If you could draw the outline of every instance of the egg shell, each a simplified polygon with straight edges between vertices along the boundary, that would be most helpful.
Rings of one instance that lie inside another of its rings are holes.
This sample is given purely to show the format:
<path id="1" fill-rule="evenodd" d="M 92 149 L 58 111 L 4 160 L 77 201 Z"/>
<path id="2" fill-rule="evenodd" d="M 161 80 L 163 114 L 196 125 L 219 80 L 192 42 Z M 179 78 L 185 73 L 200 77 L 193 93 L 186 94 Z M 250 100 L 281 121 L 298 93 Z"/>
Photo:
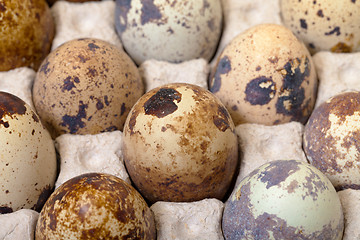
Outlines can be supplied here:
<path id="1" fill-rule="evenodd" d="M 342 239 L 344 224 L 342 206 L 339 198 L 333 186 L 326 176 L 310 164 L 294 160 L 279 160 L 265 164 L 256 169 L 241 181 L 225 204 L 222 222 L 222 226 L 225 239 L 325 239 L 329 240 L 334 239 Z"/>
<path id="2" fill-rule="evenodd" d="M 301 40 L 305 42 L 311 53 L 315 53 L 319 51 L 346 52 L 360 51 L 360 1 L 352 0 L 335 0 L 331 1 L 325 0 L 301 0 L 280 0 L 281 10 L 282 22 L 293 31 Z"/>
<path id="3" fill-rule="evenodd" d="M 54 144 L 49 134 L 41 123 L 37 114 L 23 101 L 14 95 L 0 91 L 0 159 L 0 213 L 8 213 L 16 211 L 20 209 L 32 209 L 40 212 L 43 205 L 52 192 L 57 174 L 57 164 Z"/>
<path id="4" fill-rule="evenodd" d="M 6 71 L 20 67 L 27 66 L 37 70 L 43 60 L 50 51 L 51 45 L 55 32 L 55 25 L 48 5 L 45 0 L 2 0 L 0 3 L 0 71 Z"/>
<path id="5" fill-rule="evenodd" d="M 156 239 L 156 231 L 153 213 L 139 193 L 130 185 L 119 178 L 108 174 L 92 173 L 88 173 L 70 179 L 55 190 L 46 203 L 40 213 L 35 234 L 35 240 L 46 239 Z"/>
<path id="6" fill-rule="evenodd" d="M 180 1 L 154 0 L 150 1 L 146 0 L 132 0 L 128 1 L 116 0 L 115 22 L 117 31 L 122 41 L 124 48 L 137 64 L 139 64 L 148 59 L 153 59 L 171 62 L 179 62 L 199 58 L 205 58 L 208 62 L 215 53 L 222 31 L 222 6 L 220 0 L 186 0 Z"/>
<path id="7" fill-rule="evenodd" d="M 173 83 L 156 88 L 143 95 L 134 106 L 129 114 L 124 126 L 123 143 L 122 147 L 125 165 L 132 181 L 143 196 L 151 202 L 162 201 L 176 202 L 181 201 L 195 201 L 210 198 L 222 199 L 228 190 L 236 170 L 238 161 L 238 145 L 233 122 L 226 109 L 217 98 L 205 89 L 194 85 L 182 83 Z"/>
<path id="8" fill-rule="evenodd" d="M 304 151 L 310 163 L 323 172 L 331 181 L 337 190 L 349 188 L 360 189 L 360 164 L 359 160 L 360 148 L 360 92 L 347 92 L 339 94 L 329 99 L 314 110 L 305 128 L 303 139 Z"/>
<path id="9" fill-rule="evenodd" d="M 279 124 L 294 121 L 305 123 L 311 113 L 315 102 L 317 91 L 317 77 L 312 59 L 310 54 L 302 42 L 298 40 L 290 30 L 280 25 L 274 24 L 261 24 L 252 27 L 235 37 L 226 47 L 218 59 L 210 79 L 210 90 L 222 101 L 229 111 L 236 125 L 243 123 L 255 123 L 267 125 Z"/>
<path id="10" fill-rule="evenodd" d="M 144 92 L 144 85 L 136 65 L 124 51 L 109 43 L 98 39 L 87 38 L 85 39 L 77 39 L 67 42 L 51 52 L 42 64 L 35 78 L 33 89 L 33 101 L 36 109 L 41 119 L 49 130 L 53 138 L 65 133 L 76 134 L 94 134 L 107 131 L 122 130 L 127 115 L 133 105 Z"/>

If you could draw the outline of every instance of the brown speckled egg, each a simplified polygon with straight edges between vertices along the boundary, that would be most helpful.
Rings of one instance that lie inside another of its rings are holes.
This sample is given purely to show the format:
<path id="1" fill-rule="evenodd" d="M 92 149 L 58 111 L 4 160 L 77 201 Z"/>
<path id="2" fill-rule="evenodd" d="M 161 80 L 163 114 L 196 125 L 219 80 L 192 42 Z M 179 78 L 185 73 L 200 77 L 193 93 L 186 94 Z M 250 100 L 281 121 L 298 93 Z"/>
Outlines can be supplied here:
<path id="1" fill-rule="evenodd" d="M 155 1 L 141 0 L 117 0 L 116 5 L 115 20 L 116 28 L 125 49 L 138 65 L 148 59 L 153 59 L 174 62 L 179 62 L 199 58 L 203 58 L 209 61 L 215 53 L 222 30 L 222 9 L 221 0 L 187 0 L 177 1 L 159 0 Z"/>
<path id="2" fill-rule="evenodd" d="M 280 160 L 267 163 L 257 168 L 242 180 L 235 188 L 230 197 L 225 204 L 222 221 L 222 227 L 225 239 L 229 240 L 250 239 L 272 239 L 276 240 L 280 239 L 315 240 L 341 240 L 343 235 L 344 225 L 344 219 L 341 202 L 336 192 L 329 179 L 317 169 L 308 163 L 294 160 Z"/>
<path id="3" fill-rule="evenodd" d="M 45 0 L 0 0 L 0 71 L 7 71 L 15 68 L 27 66 L 37 70 L 43 60 L 50 51 L 55 31 L 55 25 L 48 5 Z"/>
<path id="4" fill-rule="evenodd" d="M 153 214 L 141 195 L 131 186 L 121 179 L 111 175 L 96 173 L 88 173 L 73 178 L 69 180 L 56 189 L 45 204 L 40 214 L 37 224 L 35 235 L 35 240 L 48 239 L 140 239 L 149 240 L 156 239 L 156 232 L 154 218 Z"/>
<path id="5" fill-rule="evenodd" d="M 207 90 L 191 84 L 175 83 L 155 88 L 141 97 L 131 110 L 124 125 L 123 146 L 123 153 L 125 164 L 132 181 L 143 196 L 151 202 L 160 201 L 194 201 L 206 198 L 215 198 L 222 199 L 228 190 L 237 167 L 238 159 L 238 145 L 233 122 L 228 112 L 221 102 Z"/>
<path id="6" fill-rule="evenodd" d="M 298 40 L 290 30 L 280 25 L 270 24 L 262 24 L 252 27 L 234 38 L 225 48 L 219 57 L 210 80 L 210 90 L 222 101 L 229 111 L 236 125 L 243 123 L 255 123 L 267 125 L 279 124 L 294 121 L 305 123 L 314 107 L 317 93 L 317 77 L 312 59 L 310 54 L 302 42 Z"/>
<path id="7" fill-rule="evenodd" d="M 347 52 L 360 51 L 360 0 L 315 0 L 317 1 L 311 0 L 281 0 L 281 12 L 283 23 L 293 31 L 307 46 L 312 54 L 320 51 Z"/>
<path id="8" fill-rule="evenodd" d="M 122 130 L 127 115 L 133 105 L 144 92 L 144 86 L 137 67 L 124 51 L 109 43 L 98 39 L 77 39 L 65 43 L 50 53 L 41 66 L 36 76 L 33 88 L 33 99 L 35 107 L 41 118 L 53 137 L 66 133 L 77 134 L 96 134 L 102 132 L 116 130 Z"/>
<path id="9" fill-rule="evenodd" d="M 10 213 L 22 209 L 32 209 L 40 212 L 43 205 L 52 192 L 55 182 L 57 174 L 57 164 L 54 144 L 50 135 L 41 123 L 36 113 L 23 101 L 14 95 L 0 91 L 0 154 L 1 158 L 0 165 L 0 214 L 5 213 Z"/>
<path id="10" fill-rule="evenodd" d="M 310 163 L 323 172 L 331 181 L 337 190 L 349 188 L 360 189 L 360 97 L 360 92 L 347 92 L 334 96 L 315 109 L 305 127 L 303 139 L 304 150 Z"/>

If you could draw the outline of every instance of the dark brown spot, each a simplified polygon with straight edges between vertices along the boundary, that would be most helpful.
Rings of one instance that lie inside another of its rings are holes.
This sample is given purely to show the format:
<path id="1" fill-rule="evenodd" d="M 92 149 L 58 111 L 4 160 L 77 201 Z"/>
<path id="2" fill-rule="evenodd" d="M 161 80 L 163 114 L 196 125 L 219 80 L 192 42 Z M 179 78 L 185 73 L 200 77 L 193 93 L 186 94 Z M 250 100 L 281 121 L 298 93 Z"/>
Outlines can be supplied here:
<path id="1" fill-rule="evenodd" d="M 356 3 L 356 0 L 351 0 L 352 3 Z"/>
<path id="2" fill-rule="evenodd" d="M 99 110 L 100 110 L 104 108 L 104 105 L 100 99 L 97 99 L 96 107 L 98 111 Z"/>
<path id="3" fill-rule="evenodd" d="M 229 128 L 231 128 L 230 123 L 230 117 L 228 112 L 226 108 L 222 106 L 219 106 L 218 109 L 217 114 L 213 116 L 213 121 L 216 126 L 220 131 L 224 132 Z"/>
<path id="4" fill-rule="evenodd" d="M 0 214 L 6 214 L 14 212 L 13 211 L 13 209 L 9 207 L 5 206 L 0 206 Z"/>
<path id="5" fill-rule="evenodd" d="M 89 49 L 93 52 L 95 52 L 96 49 L 100 49 L 101 48 L 97 45 L 93 43 L 89 43 L 88 45 Z"/>
<path id="6" fill-rule="evenodd" d="M 225 57 L 222 57 L 217 65 L 215 75 L 210 85 L 210 91 L 213 93 L 215 93 L 219 91 L 221 87 L 221 75 L 229 73 L 231 70 L 231 64 L 230 60 L 227 56 L 223 56 Z"/>
<path id="7" fill-rule="evenodd" d="M 127 15 L 129 11 L 131 8 L 131 0 L 124 0 L 120 1 L 116 1 L 115 17 L 116 16 L 117 16 L 115 20 L 116 29 L 119 34 L 121 35 L 126 29 L 128 21 L 127 20 Z"/>
<path id="8" fill-rule="evenodd" d="M 158 7 L 154 4 L 154 0 L 141 0 L 142 5 L 141 12 L 141 24 L 143 25 L 149 22 L 153 22 L 162 18 L 162 15 Z"/>
<path id="9" fill-rule="evenodd" d="M 212 20 L 208 20 L 207 23 L 208 28 L 212 31 L 215 31 L 216 30 L 215 26 L 214 19 L 210 19 Z"/>
<path id="10" fill-rule="evenodd" d="M 26 113 L 26 109 L 25 105 L 26 103 L 22 100 L 14 95 L 4 92 L 0 92 L 0 120 L 1 118 L 0 124 L 7 128 L 9 127 L 9 123 L 5 121 L 2 120 L 6 115 L 11 117 L 12 115 L 17 114 L 22 115 Z"/>
<path id="11" fill-rule="evenodd" d="M 256 71 L 260 71 L 261 70 L 261 66 L 257 66 L 256 69 Z"/>
<path id="12" fill-rule="evenodd" d="M 176 111 L 178 108 L 174 101 L 178 103 L 181 101 L 181 94 L 174 89 L 170 88 L 162 88 L 159 90 L 144 103 L 144 110 L 146 115 L 153 115 L 159 118 L 165 117 L 166 116 Z"/>
<path id="13" fill-rule="evenodd" d="M 302 59 L 291 60 L 285 64 L 284 69 L 286 73 L 284 74 L 283 83 L 280 89 L 279 97 L 277 101 L 276 106 L 277 113 L 292 116 L 291 121 L 298 121 L 302 123 L 305 123 L 309 116 L 308 115 L 310 111 L 306 111 L 306 108 L 312 107 L 307 104 L 303 105 L 305 99 L 305 95 L 304 88 L 301 87 L 302 83 L 310 76 L 310 65 L 309 60 L 307 56 L 302 64 Z M 303 63 L 305 65 L 303 72 L 302 73 L 301 66 Z"/>
<path id="14" fill-rule="evenodd" d="M 279 60 L 280 59 L 276 56 L 275 56 L 268 58 L 268 61 L 274 64 L 276 64 Z"/>
<path id="15" fill-rule="evenodd" d="M 45 61 L 41 66 L 39 71 L 44 73 L 46 76 L 50 71 L 50 69 L 48 67 L 50 63 L 47 59 Z"/>
<path id="16" fill-rule="evenodd" d="M 41 194 L 40 194 L 36 204 L 30 209 L 32 209 L 38 212 L 40 212 L 43 206 L 53 191 L 54 187 L 53 189 L 50 185 L 47 185 L 41 192 Z"/>
<path id="17" fill-rule="evenodd" d="M 7 10 L 5 4 L 6 3 L 0 3 L 0 12 L 5 12 Z"/>
<path id="18" fill-rule="evenodd" d="M 126 112 L 126 108 L 125 103 L 122 103 L 121 107 L 120 116 L 121 116 Z"/>
<path id="19" fill-rule="evenodd" d="M 340 42 L 338 43 L 330 49 L 332 51 L 330 52 L 339 53 L 351 53 L 352 51 L 352 47 L 346 44 L 347 43 Z"/>
<path id="20" fill-rule="evenodd" d="M 324 17 L 323 12 L 322 10 L 318 10 L 317 15 L 318 16 L 323 18 Z"/>
<path id="21" fill-rule="evenodd" d="M 67 114 L 62 117 L 62 122 L 59 124 L 62 126 L 67 127 L 70 133 L 73 134 L 77 132 L 80 128 L 84 128 L 85 127 L 85 123 L 82 120 L 83 118 L 86 119 L 86 110 L 88 106 L 88 105 L 83 103 L 83 101 L 80 101 L 79 104 L 79 110 L 77 114 L 78 115 L 73 116 L 67 115 Z"/>
<path id="22" fill-rule="evenodd" d="M 96 77 L 98 74 L 97 70 L 94 68 L 89 67 L 88 69 L 87 76 L 92 77 Z"/>
<path id="23" fill-rule="evenodd" d="M 300 19 L 300 24 L 301 28 L 306 29 L 307 29 L 307 23 L 305 19 Z"/>
<path id="24" fill-rule="evenodd" d="M 67 91 L 69 91 L 73 89 L 74 87 L 75 89 L 75 85 L 73 81 L 71 81 L 72 77 L 70 76 L 69 76 L 63 80 L 62 91 L 62 92 Z"/>
<path id="25" fill-rule="evenodd" d="M 266 188 L 269 189 L 270 187 L 279 185 L 280 183 L 284 181 L 291 175 L 300 169 L 298 165 L 300 165 L 301 164 L 297 161 L 277 161 L 272 164 L 269 164 L 263 171 L 259 173 L 259 177 L 258 177 L 262 182 L 267 183 Z"/>
<path id="26" fill-rule="evenodd" d="M 89 60 L 89 58 L 84 56 L 80 54 L 79 53 L 78 58 L 79 58 L 81 63 L 86 63 L 87 60 Z"/>
<path id="27" fill-rule="evenodd" d="M 33 112 L 32 115 L 32 117 L 35 122 L 39 122 L 40 121 L 37 115 Z"/>
<path id="28" fill-rule="evenodd" d="M 326 36 L 336 34 L 336 36 L 339 36 L 341 34 L 340 29 L 340 27 L 336 26 L 338 27 L 336 27 L 332 30 L 330 32 L 326 32 L 325 34 Z"/>
<path id="29" fill-rule="evenodd" d="M 252 80 L 247 84 L 245 92 L 246 95 L 244 99 L 252 105 L 264 105 L 269 103 L 273 98 L 274 97 L 276 92 L 275 85 L 271 78 L 268 78 L 264 76 L 261 76 L 257 78 Z"/>

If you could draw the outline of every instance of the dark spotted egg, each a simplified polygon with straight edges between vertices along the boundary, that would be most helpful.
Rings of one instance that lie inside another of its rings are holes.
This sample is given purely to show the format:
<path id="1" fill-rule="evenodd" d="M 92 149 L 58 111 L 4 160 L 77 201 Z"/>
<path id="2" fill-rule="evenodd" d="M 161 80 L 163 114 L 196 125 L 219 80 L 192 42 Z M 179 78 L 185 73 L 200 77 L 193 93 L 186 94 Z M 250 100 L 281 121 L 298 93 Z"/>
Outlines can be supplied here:
<path id="1" fill-rule="evenodd" d="M 116 28 L 125 49 L 138 65 L 148 59 L 153 59 L 174 62 L 179 62 L 199 58 L 203 58 L 209 61 L 215 53 L 222 30 L 222 9 L 221 0 L 183 0 L 179 1 L 157 0 L 129 0 L 125 1 L 121 0 L 117 0 L 116 5 L 115 20 Z"/>
<path id="2" fill-rule="evenodd" d="M 160 201 L 194 201 L 206 198 L 215 198 L 222 199 L 227 192 L 236 170 L 238 161 L 238 145 L 233 122 L 225 107 L 215 96 L 205 89 L 194 85 L 181 83 L 174 83 L 155 88 L 141 97 L 131 110 L 124 126 L 123 143 L 123 153 L 125 164 L 131 179 L 142 195 L 151 202 Z"/>
<path id="3" fill-rule="evenodd" d="M 42 121 L 50 131 L 53 138 L 65 133 L 76 134 L 96 134 L 102 132 L 117 130 L 122 130 L 127 115 L 133 105 L 144 92 L 144 86 L 137 67 L 128 55 L 124 51 L 109 43 L 101 40 L 88 38 L 89 39 L 76 39 L 65 43 L 50 53 L 43 62 L 35 78 L 33 89 L 33 99 L 35 107 Z"/>
<path id="4" fill-rule="evenodd" d="M 45 57 L 50 51 L 55 32 L 55 26 L 53 17 L 49 7 L 45 0 L 0 0 L 0 71 L 9 71 L 9 70 L 21 67 L 31 67 L 36 71 Z"/>
<path id="5" fill-rule="evenodd" d="M 359 162 L 360 151 L 360 92 L 356 91 L 354 92 L 347 92 L 336 95 L 320 105 L 314 111 L 310 117 L 308 122 L 305 127 L 303 139 L 305 153 L 310 163 L 323 172 L 331 181 L 337 190 L 349 188 L 356 189 L 360 189 L 360 160 Z"/>
<path id="6" fill-rule="evenodd" d="M 13 212 L 22 209 L 32 209 L 40 212 L 43 205 L 51 193 L 55 184 L 57 173 L 57 165 L 55 147 L 50 135 L 40 121 L 38 116 L 29 105 L 19 98 L 9 93 L 0 92 L 0 190 L 0 214 Z"/>
<path id="7" fill-rule="evenodd" d="M 130 185 L 121 179 L 111 175 L 96 173 L 88 173 L 73 178 L 69 180 L 56 189 L 45 204 L 39 216 L 36 229 L 35 236 L 35 240 L 48 239 L 133 239 L 156 240 L 156 235 L 154 217 L 152 212 L 140 194 Z"/>
<path id="8" fill-rule="evenodd" d="M 343 211 L 339 197 L 330 181 L 317 169 L 308 163 L 294 160 L 281 160 L 271 162 L 261 166 L 253 171 L 236 186 L 230 197 L 225 203 L 222 223 L 222 227 L 225 239 L 229 240 L 236 239 L 316 239 L 341 240 L 343 235 L 344 223 Z"/>
<path id="9" fill-rule="evenodd" d="M 235 37 L 226 47 L 218 59 L 210 79 L 210 89 L 227 107 L 236 125 L 243 123 L 255 123 L 269 125 L 279 124 L 294 121 L 305 123 L 312 111 L 315 103 L 318 83 L 314 65 L 310 54 L 303 43 L 297 39 L 290 30 L 280 25 L 270 24 L 260 24 L 252 27 Z"/>
<path id="10" fill-rule="evenodd" d="M 319 51 L 323 51 L 342 52 L 346 53 L 351 52 L 360 51 L 360 0 L 301 0 L 280 0 L 282 20 L 284 24 L 292 30 L 294 34 L 304 41 L 311 53 L 315 53 Z"/>

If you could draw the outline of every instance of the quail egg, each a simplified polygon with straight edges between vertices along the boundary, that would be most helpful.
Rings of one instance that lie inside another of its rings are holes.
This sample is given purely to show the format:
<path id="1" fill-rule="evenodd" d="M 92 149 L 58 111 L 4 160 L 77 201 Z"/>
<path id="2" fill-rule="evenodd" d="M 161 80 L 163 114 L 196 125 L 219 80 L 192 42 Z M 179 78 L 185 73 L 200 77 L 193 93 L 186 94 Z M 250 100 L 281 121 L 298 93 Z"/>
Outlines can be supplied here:
<path id="1" fill-rule="evenodd" d="M 205 89 L 191 84 L 181 83 L 174 83 L 161 86 L 150 91 L 143 95 L 133 107 L 128 116 L 124 126 L 124 131 L 122 144 L 124 161 L 131 179 L 141 194 L 150 202 L 163 201 L 180 202 L 201 200 L 205 198 L 215 198 L 222 199 L 227 192 L 237 168 L 238 160 L 238 145 L 233 122 L 227 110 L 215 96 Z"/>
<path id="2" fill-rule="evenodd" d="M 222 9 L 221 0 L 195 0 L 177 1 L 159 0 L 155 1 L 137 0 L 124 1 L 122 0 L 117 0 L 115 16 L 116 29 L 125 49 L 135 62 L 139 64 L 148 59 L 153 59 L 171 62 L 179 62 L 199 58 L 203 58 L 209 61 L 215 53 L 222 31 Z"/>
<path id="3" fill-rule="evenodd" d="M 153 214 L 141 195 L 130 185 L 121 179 L 108 174 L 92 173 L 88 173 L 73 178 L 69 180 L 56 189 L 45 204 L 39 216 L 36 229 L 35 236 L 35 240 L 48 239 L 133 239 L 156 240 L 156 232 L 154 218 Z"/>
<path id="4" fill-rule="evenodd" d="M 305 127 L 303 139 L 304 150 L 309 162 L 325 174 L 331 181 L 337 190 L 349 188 L 360 189 L 360 162 L 359 158 L 360 150 L 360 92 L 345 92 L 332 97 L 315 109 Z"/>
<path id="5" fill-rule="evenodd" d="M 241 181 L 235 188 L 229 199 L 225 203 L 222 223 L 222 227 L 225 239 L 300 239 L 316 239 L 341 240 L 344 228 L 344 218 L 340 200 L 331 182 L 317 169 L 311 165 L 305 162 L 292 160 L 280 160 L 267 163 L 256 169 Z"/>
<path id="6" fill-rule="evenodd" d="M 32 209 L 40 212 L 43 205 L 52 192 L 55 182 L 57 174 L 57 162 L 54 144 L 48 132 L 41 123 L 37 114 L 33 111 L 29 105 L 19 98 L 11 94 L 4 92 L 0 92 L 0 172 L 0 213 L 10 213 L 22 209 Z"/>
<path id="7" fill-rule="evenodd" d="M 345 52 L 351 52 L 360 51 L 360 1 L 352 0 L 334 0 L 330 1 L 326 0 L 280 0 L 281 12 L 283 23 L 293 31 L 295 35 L 305 42 L 311 53 L 315 53 L 319 51 Z"/>
<path id="8" fill-rule="evenodd" d="M 45 0 L 0 0 L 0 71 L 8 71 L 20 67 L 30 67 L 37 70 L 43 60 L 50 51 L 52 42 L 55 32 L 55 24 L 48 5 Z"/>
<path id="9" fill-rule="evenodd" d="M 32 90 L 34 105 L 41 119 L 50 132 L 53 138 L 65 133 L 76 134 L 96 134 L 102 132 L 117 130 L 122 130 L 127 115 L 133 105 L 144 92 L 144 86 L 137 67 L 128 55 L 121 49 L 105 41 L 91 38 L 75 39 L 65 43 L 54 50 L 46 57 L 37 73 Z"/>
<path id="10" fill-rule="evenodd" d="M 243 123 L 255 123 L 267 125 L 272 125 L 286 123 L 292 121 L 297 121 L 304 124 L 313 110 L 317 94 L 317 87 L 318 81 L 311 55 L 302 42 L 298 40 L 292 32 L 284 26 L 273 24 L 261 24 L 252 27 L 237 36 L 227 45 L 218 59 L 210 79 L 209 87 L 211 91 L 222 101 L 229 111 L 236 125 Z"/>

